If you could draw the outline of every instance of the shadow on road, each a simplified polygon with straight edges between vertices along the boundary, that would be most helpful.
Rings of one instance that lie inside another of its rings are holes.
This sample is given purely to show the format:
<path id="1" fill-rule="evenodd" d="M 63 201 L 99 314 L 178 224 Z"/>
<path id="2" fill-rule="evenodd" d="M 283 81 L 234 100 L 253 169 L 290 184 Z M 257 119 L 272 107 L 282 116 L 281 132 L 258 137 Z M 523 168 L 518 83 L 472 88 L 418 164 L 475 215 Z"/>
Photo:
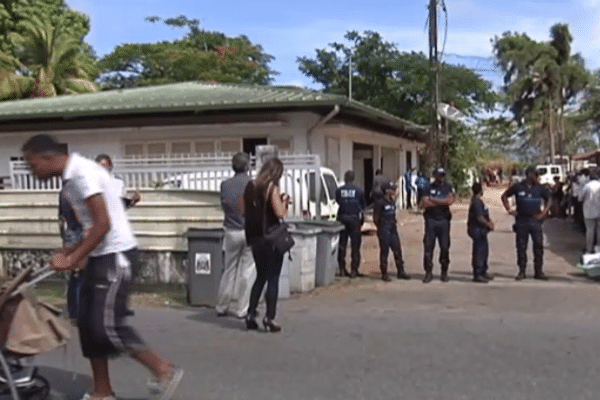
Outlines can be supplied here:
<path id="1" fill-rule="evenodd" d="M 211 324 L 219 326 L 223 328 L 237 330 L 246 330 L 244 320 L 231 315 L 223 317 L 218 317 L 214 309 L 210 308 L 205 308 L 200 310 L 192 315 L 186 317 L 186 319 L 199 322 Z"/>
<path id="2" fill-rule="evenodd" d="M 51 400 L 78 400 L 82 398 L 86 391 L 94 385 L 91 376 L 81 374 L 52 367 L 44 366 L 40 366 L 38 370 L 40 375 L 46 378 L 51 383 Z"/>

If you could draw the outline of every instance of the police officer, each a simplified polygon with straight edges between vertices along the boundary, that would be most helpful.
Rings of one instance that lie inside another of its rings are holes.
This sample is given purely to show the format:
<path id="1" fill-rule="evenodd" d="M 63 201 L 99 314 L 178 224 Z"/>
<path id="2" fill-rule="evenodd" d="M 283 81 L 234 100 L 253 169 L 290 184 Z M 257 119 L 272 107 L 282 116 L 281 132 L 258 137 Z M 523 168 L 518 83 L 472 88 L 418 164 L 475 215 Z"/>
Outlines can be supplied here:
<path id="1" fill-rule="evenodd" d="M 339 205 L 337 220 L 344 224 L 345 228 L 340 234 L 338 257 L 338 261 L 341 275 L 353 277 L 362 276 L 358 271 L 360 263 L 361 229 L 363 221 L 363 211 L 366 206 L 366 202 L 364 192 L 354 184 L 354 171 L 347 171 L 344 176 L 345 184 L 336 190 L 336 200 Z M 345 258 L 348 239 L 350 237 L 351 245 L 351 272 L 349 273 L 345 267 Z"/>
<path id="2" fill-rule="evenodd" d="M 401 246 L 399 236 L 397 229 L 397 221 L 396 214 L 397 210 L 395 197 L 397 188 L 391 181 L 382 186 L 384 197 L 375 202 L 373 218 L 376 225 L 380 248 L 380 268 L 382 275 L 382 280 L 387 282 L 391 280 L 387 271 L 389 250 L 391 247 L 395 261 L 397 272 L 397 278 L 402 279 L 409 280 L 410 276 L 405 272 Z"/>
<path id="3" fill-rule="evenodd" d="M 446 172 L 444 168 L 439 168 L 434 171 L 435 181 L 426 189 L 421 199 L 420 205 L 424 210 L 425 229 L 424 242 L 424 266 L 425 274 L 423 282 L 428 284 L 433 278 L 433 255 L 436 239 L 438 240 L 440 248 L 440 259 L 441 271 L 440 280 L 443 282 L 448 282 L 449 255 L 450 239 L 450 221 L 452 216 L 449 207 L 455 200 L 454 188 L 446 182 Z"/>
<path id="4" fill-rule="evenodd" d="M 501 198 L 506 211 L 517 218 L 513 227 L 516 234 L 517 260 L 519 271 L 515 279 L 520 280 L 526 278 L 527 250 L 528 238 L 530 234 L 533 242 L 534 266 L 534 279 L 547 280 L 547 276 L 543 272 L 543 233 L 542 224 L 549 211 L 550 197 L 549 190 L 538 182 L 538 173 L 534 166 L 526 169 L 526 179 L 510 187 L 502 194 Z M 516 198 L 516 210 L 511 209 L 508 199 L 513 196 Z"/>

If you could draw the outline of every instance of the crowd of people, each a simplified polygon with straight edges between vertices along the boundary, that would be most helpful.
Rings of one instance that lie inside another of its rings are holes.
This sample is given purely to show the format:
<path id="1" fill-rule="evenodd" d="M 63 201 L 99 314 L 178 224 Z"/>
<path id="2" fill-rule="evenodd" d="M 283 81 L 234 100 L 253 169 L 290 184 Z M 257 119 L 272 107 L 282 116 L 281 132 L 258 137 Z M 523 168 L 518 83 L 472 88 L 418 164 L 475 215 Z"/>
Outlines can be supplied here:
<path id="1" fill-rule="evenodd" d="M 148 368 L 154 377 L 149 383 L 150 392 L 157 400 L 170 400 L 181 379 L 184 371 L 158 356 L 127 322 L 126 317 L 132 314 L 128 307 L 128 299 L 138 262 L 136 241 L 125 210 L 138 203 L 142 196 L 137 192 L 126 192 L 121 181 L 112 174 L 112 159 L 101 153 L 95 161 L 65 151 L 65 147 L 51 136 L 42 134 L 30 138 L 22 147 L 24 158 L 37 178 L 61 177 L 63 183 L 59 198 L 59 210 L 63 248 L 51 259 L 51 267 L 57 271 L 71 273 L 69 289 L 69 314 L 77 323 L 83 355 L 91 361 L 94 389 L 81 400 L 115 400 L 109 377 L 108 359 L 118 354 L 127 354 Z M 219 288 L 216 309 L 217 316 L 222 317 L 232 314 L 243 321 L 248 330 L 259 329 L 257 305 L 264 291 L 266 311 L 262 324 L 267 332 L 279 332 L 283 329 L 276 321 L 279 280 L 285 254 L 294 243 L 283 242 L 287 225 L 283 221 L 293 200 L 278 187 L 284 170 L 282 162 L 276 157 L 265 159 L 255 179 L 250 178 L 248 154 L 238 153 L 232 159 L 233 177 L 222 182 L 220 192 L 224 217 L 224 269 Z M 534 279 L 548 279 L 543 271 L 543 220 L 549 216 L 564 217 L 570 213 L 578 225 L 586 230 L 586 253 L 594 252 L 600 238 L 600 176 L 596 170 L 582 170 L 565 185 L 559 181 L 549 188 L 539 183 L 537 169 L 529 167 L 524 180 L 510 186 L 501 196 L 506 211 L 515 217 L 514 231 L 516 235 L 518 272 L 515 279 L 526 279 L 528 238 L 532 237 L 534 260 Z M 411 170 L 404 181 L 410 182 L 409 197 L 415 189 L 417 205 L 423 211 L 424 223 L 423 254 L 424 284 L 433 281 L 433 255 L 436 242 L 439 247 L 440 281 L 449 282 L 451 207 L 456 198 L 454 188 L 446 180 L 446 169 L 436 168 L 431 181 Z M 377 229 L 381 278 L 389 283 L 388 261 L 390 249 L 394 259 L 397 279 L 410 280 L 405 268 L 398 225 L 398 186 L 377 170 L 369 197 L 373 204 L 373 220 Z M 360 277 L 362 226 L 364 222 L 368 196 L 356 183 L 353 171 L 344 173 L 344 184 L 335 191 L 339 209 L 337 219 L 344 226 L 340 234 L 338 257 L 340 275 L 352 278 Z M 488 235 L 495 225 L 483 200 L 483 185 L 477 182 L 473 185 L 466 230 L 472 241 L 473 282 L 485 283 L 494 278 L 488 272 L 489 243 Z M 351 245 L 350 272 L 346 267 L 346 249 L 349 241 Z"/>

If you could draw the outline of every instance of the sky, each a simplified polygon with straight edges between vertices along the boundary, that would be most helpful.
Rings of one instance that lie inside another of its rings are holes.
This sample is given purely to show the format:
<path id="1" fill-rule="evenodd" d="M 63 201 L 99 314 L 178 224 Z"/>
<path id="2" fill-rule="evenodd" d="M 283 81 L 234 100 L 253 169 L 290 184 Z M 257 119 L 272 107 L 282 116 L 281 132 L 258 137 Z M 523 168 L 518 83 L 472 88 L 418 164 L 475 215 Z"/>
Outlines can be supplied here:
<path id="1" fill-rule="evenodd" d="M 369 30 L 380 33 L 384 40 L 395 43 L 401 51 L 421 51 L 428 54 L 428 39 L 426 25 L 428 0 L 371 0 L 367 1 L 313 0 L 294 1 L 268 0 L 248 1 L 226 0 L 66 0 L 71 8 L 88 14 L 91 19 L 91 32 L 86 38 L 100 57 L 109 53 L 117 46 L 126 43 L 151 43 L 179 38 L 187 32 L 183 29 L 175 29 L 160 23 L 151 23 L 144 20 L 148 15 L 166 18 L 182 15 L 200 20 L 202 29 L 221 32 L 229 36 L 247 35 L 253 43 L 261 45 L 265 52 L 275 57 L 270 67 L 279 72 L 274 81 L 275 85 L 294 85 L 319 89 L 318 85 L 299 71 L 296 58 L 300 56 L 314 57 L 316 49 L 327 48 L 329 43 L 344 41 L 343 35 L 350 30 L 364 31 Z M 574 37 L 573 50 L 582 54 L 589 68 L 600 69 L 600 0 L 445 0 L 447 11 L 447 33 L 444 50 L 444 61 L 461 64 L 471 68 L 490 70 L 494 69 L 490 39 L 507 31 L 526 33 L 535 40 L 549 41 L 549 28 L 556 23 L 567 23 Z M 501 73 L 480 71 L 485 78 L 499 84 Z M 441 20 L 441 42 L 444 36 L 446 21 L 443 13 Z"/>

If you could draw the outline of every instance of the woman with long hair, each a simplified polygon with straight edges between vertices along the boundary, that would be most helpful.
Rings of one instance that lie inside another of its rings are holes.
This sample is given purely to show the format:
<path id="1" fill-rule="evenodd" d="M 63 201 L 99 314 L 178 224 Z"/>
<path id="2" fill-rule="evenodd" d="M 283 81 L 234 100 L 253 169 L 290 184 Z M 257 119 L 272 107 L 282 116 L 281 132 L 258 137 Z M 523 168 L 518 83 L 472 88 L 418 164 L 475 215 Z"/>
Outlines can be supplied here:
<path id="1" fill-rule="evenodd" d="M 278 332 L 282 329 L 275 321 L 279 281 L 283 260 L 283 255 L 264 239 L 264 227 L 267 232 L 279 224 L 281 219 L 287 217 L 290 200 L 289 195 L 280 192 L 279 181 L 283 173 L 283 163 L 277 158 L 271 158 L 264 163 L 257 177 L 247 185 L 244 194 L 245 226 L 246 239 L 252 250 L 257 272 L 257 277 L 251 291 L 249 307 L 245 322 L 248 330 L 253 330 L 259 328 L 256 320 L 256 309 L 265 284 L 267 284 L 266 298 L 266 316 L 263 320 L 265 331 Z"/>

